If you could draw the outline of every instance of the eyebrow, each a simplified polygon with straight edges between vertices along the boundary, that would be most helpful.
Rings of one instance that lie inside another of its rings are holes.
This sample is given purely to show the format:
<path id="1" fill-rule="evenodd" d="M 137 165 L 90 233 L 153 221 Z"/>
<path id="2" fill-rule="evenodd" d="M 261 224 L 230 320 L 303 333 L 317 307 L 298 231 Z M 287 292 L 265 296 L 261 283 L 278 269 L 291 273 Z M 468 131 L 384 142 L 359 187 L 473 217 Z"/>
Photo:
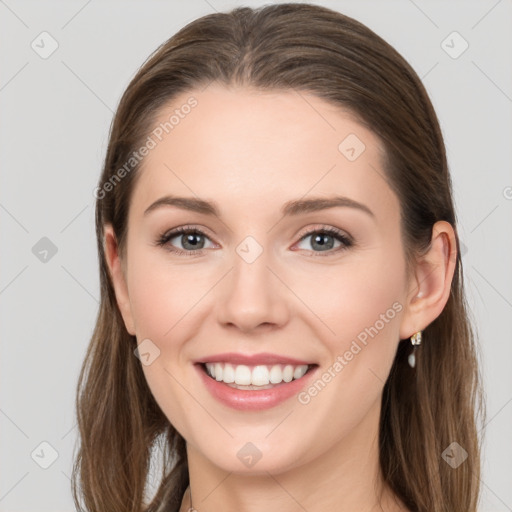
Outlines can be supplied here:
<path id="1" fill-rule="evenodd" d="M 314 212 L 336 207 L 348 207 L 360 210 L 373 217 L 375 217 L 374 213 L 365 205 L 352 199 L 341 196 L 333 196 L 326 198 L 322 197 L 318 197 L 307 199 L 292 200 L 285 203 L 281 211 L 283 216 L 295 216 L 306 213 Z M 206 215 L 220 217 L 220 212 L 216 203 L 197 198 L 166 195 L 153 202 L 144 212 L 144 216 L 157 209 L 166 206 L 172 206 L 186 210 Z"/>

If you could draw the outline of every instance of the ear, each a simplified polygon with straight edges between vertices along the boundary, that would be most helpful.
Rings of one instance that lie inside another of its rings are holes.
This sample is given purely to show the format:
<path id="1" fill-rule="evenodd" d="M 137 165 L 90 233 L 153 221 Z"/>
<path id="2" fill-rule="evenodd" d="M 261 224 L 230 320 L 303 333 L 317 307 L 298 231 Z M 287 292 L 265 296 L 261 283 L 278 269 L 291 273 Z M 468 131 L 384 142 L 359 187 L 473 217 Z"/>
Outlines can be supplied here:
<path id="1" fill-rule="evenodd" d="M 418 259 L 408 292 L 405 310 L 400 328 L 400 339 L 407 339 L 419 330 L 423 330 L 439 316 L 444 308 L 450 295 L 451 286 L 457 259 L 457 248 L 454 230 L 451 224 L 445 221 L 438 221 L 433 225 L 431 244 L 427 252 Z"/>
<path id="2" fill-rule="evenodd" d="M 115 292 L 117 303 L 125 324 L 127 330 L 131 335 L 135 335 L 135 325 L 133 319 L 126 280 L 125 271 L 123 267 L 123 263 L 120 258 L 116 237 L 111 223 L 104 226 L 104 244 L 105 254 Z"/>

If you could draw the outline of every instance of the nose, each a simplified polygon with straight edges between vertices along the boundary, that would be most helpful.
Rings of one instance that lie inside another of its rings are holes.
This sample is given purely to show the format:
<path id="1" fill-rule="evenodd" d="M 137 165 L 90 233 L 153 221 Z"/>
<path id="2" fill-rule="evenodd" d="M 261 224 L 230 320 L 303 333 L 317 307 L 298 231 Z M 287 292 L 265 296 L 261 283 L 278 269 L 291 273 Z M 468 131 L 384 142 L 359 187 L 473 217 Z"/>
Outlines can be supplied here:
<path id="1" fill-rule="evenodd" d="M 252 261 L 241 251 L 234 254 L 232 271 L 228 273 L 223 280 L 218 301 L 218 322 L 225 326 L 234 326 L 246 333 L 261 329 L 275 328 L 284 326 L 289 321 L 291 293 L 285 285 L 286 279 L 278 275 L 269 256 L 269 251 L 264 250 Z"/>

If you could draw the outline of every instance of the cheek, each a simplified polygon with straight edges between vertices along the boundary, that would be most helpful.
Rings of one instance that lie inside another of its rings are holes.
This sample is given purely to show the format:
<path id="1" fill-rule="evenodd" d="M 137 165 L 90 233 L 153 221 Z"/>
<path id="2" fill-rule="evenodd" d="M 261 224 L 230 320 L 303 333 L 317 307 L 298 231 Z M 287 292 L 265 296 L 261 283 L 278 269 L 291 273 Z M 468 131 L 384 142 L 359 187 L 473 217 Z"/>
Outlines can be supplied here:
<path id="1" fill-rule="evenodd" d="M 131 278 L 129 285 L 130 289 L 130 300 L 138 336 L 153 338 L 162 342 L 171 338 L 175 329 L 182 329 L 193 316 L 194 309 L 200 302 L 207 288 L 208 280 L 207 276 L 202 276 L 189 267 L 185 268 L 178 265 L 165 262 L 165 258 L 160 258 L 156 263 L 155 258 L 142 256 L 133 258 Z"/>
<path id="2" fill-rule="evenodd" d="M 318 326 L 318 334 L 325 340 L 332 340 L 333 345 L 338 349 L 344 348 L 345 344 L 358 336 L 364 337 L 365 330 L 376 324 L 379 330 L 389 332 L 388 326 L 392 324 L 397 331 L 398 314 L 403 307 L 400 302 L 404 285 L 402 263 L 398 256 L 391 265 L 389 258 L 383 254 L 372 253 L 361 257 L 357 255 L 328 268 L 319 266 L 317 268 L 311 267 L 307 273 L 301 272 L 288 277 L 294 284 L 294 292 L 307 306 L 304 311 L 309 310 L 314 321 Z"/>
<path id="3" fill-rule="evenodd" d="M 373 389 L 375 393 L 379 393 L 387 378 L 395 356 L 399 340 L 399 331 L 402 312 L 404 308 L 402 292 L 404 284 L 402 263 L 398 254 L 394 261 L 383 254 L 364 266 L 364 270 L 358 275 L 355 271 L 348 280 L 352 293 L 344 297 L 347 303 L 344 318 L 348 319 L 348 329 L 342 335 L 341 345 L 346 363 L 344 379 L 354 391 L 355 396 L 359 396 L 362 406 L 366 399 L 370 404 L 373 394 L 369 392 L 365 398 L 356 390 Z"/>
<path id="4" fill-rule="evenodd" d="M 374 405 L 380 394 L 389 374 L 399 340 L 399 328 L 403 305 L 401 301 L 404 282 L 402 262 L 399 255 L 392 259 L 383 251 L 378 254 L 374 252 L 366 258 L 356 258 L 345 266 L 341 265 L 323 278 L 308 297 L 308 305 L 323 322 L 318 322 L 317 337 L 322 341 L 328 352 L 323 362 L 323 369 L 317 378 L 326 384 L 316 381 L 298 399 L 319 423 L 328 422 L 338 426 L 338 432 L 350 432 Z"/>
<path id="5" fill-rule="evenodd" d="M 161 256 L 157 264 L 154 254 L 134 251 L 129 284 L 132 312 L 134 316 L 138 343 L 149 338 L 159 352 L 151 364 L 141 366 L 147 382 L 153 396 L 168 419 L 181 434 L 189 433 L 201 423 L 194 420 L 195 416 L 185 411 L 190 411 L 190 396 L 184 389 L 195 393 L 189 370 L 190 368 L 185 349 L 187 340 L 193 339 L 201 323 L 196 320 L 205 291 L 205 276 L 198 278 L 192 269 L 169 264 Z"/>

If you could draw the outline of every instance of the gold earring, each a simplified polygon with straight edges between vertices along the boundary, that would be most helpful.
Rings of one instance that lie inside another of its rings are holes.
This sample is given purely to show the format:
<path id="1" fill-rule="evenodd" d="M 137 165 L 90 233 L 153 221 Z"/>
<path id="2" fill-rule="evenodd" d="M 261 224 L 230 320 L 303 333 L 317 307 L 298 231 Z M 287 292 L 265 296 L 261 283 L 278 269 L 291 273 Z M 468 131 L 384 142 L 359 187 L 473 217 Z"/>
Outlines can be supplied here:
<path id="1" fill-rule="evenodd" d="M 413 368 L 415 367 L 416 361 L 415 353 L 418 345 L 420 345 L 422 341 L 422 330 L 418 331 L 410 337 L 411 343 L 413 345 L 413 349 L 412 353 L 408 356 L 408 361 L 409 365 Z"/>

